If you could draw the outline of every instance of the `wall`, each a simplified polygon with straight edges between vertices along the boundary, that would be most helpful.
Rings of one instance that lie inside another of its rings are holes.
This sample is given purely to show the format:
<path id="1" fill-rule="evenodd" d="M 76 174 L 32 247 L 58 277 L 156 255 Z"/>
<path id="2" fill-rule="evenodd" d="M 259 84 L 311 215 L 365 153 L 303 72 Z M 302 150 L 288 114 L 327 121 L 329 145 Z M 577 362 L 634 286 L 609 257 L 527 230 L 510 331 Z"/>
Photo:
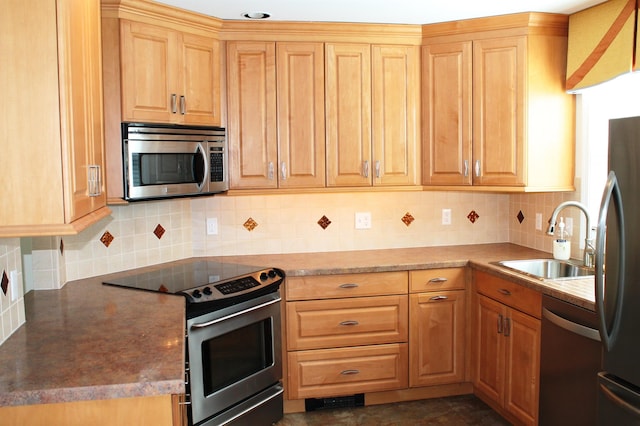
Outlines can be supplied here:
<path id="1" fill-rule="evenodd" d="M 18 282 L 22 282 L 22 270 L 20 246 L 20 240 L 16 238 L 12 239 L 0 239 L 0 280 L 3 280 L 5 273 L 7 278 L 7 294 L 0 290 L 0 344 L 4 341 L 25 322 L 24 307 L 24 301 L 22 293 L 22 285 L 19 285 L 18 300 L 11 302 L 11 271 L 17 271 L 18 275 Z"/>

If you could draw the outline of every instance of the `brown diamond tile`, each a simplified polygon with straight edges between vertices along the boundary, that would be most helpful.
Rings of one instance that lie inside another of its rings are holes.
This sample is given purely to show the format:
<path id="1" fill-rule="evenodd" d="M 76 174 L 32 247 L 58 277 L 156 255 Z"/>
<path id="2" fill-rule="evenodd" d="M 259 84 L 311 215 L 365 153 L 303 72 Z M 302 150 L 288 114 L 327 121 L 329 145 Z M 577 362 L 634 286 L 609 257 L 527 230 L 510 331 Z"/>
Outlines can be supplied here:
<path id="1" fill-rule="evenodd" d="M 324 214 L 318 221 L 319 226 L 325 229 L 331 224 L 331 222 Z"/>
<path id="2" fill-rule="evenodd" d="M 517 218 L 520 224 L 521 223 L 522 223 L 524 219 L 525 218 L 523 213 L 521 212 L 523 211 L 519 211 L 518 216 L 517 214 Z"/>
<path id="3" fill-rule="evenodd" d="M 243 225 L 248 231 L 251 231 L 255 229 L 258 225 L 258 224 L 255 220 L 250 217 L 250 218 L 245 221 Z"/>
<path id="4" fill-rule="evenodd" d="M 3 271 L 1 282 L 1 288 L 5 296 L 6 296 L 8 287 L 9 280 L 7 276 L 6 271 Z"/>
<path id="5" fill-rule="evenodd" d="M 153 232 L 155 236 L 159 239 L 161 239 L 165 232 L 165 230 L 159 223 L 154 230 Z"/>
<path id="6" fill-rule="evenodd" d="M 408 212 L 401 218 L 402 221 L 407 227 L 415 220 L 413 216 Z"/>
<path id="7" fill-rule="evenodd" d="M 114 240 L 114 236 L 107 231 L 105 231 L 101 237 L 100 240 L 106 247 L 110 247 L 109 246 L 112 242 Z"/>
<path id="8" fill-rule="evenodd" d="M 64 244 L 62 238 L 60 241 L 59 250 L 61 255 L 65 254 L 64 253 Z"/>
<path id="9" fill-rule="evenodd" d="M 468 215 L 467 217 L 470 221 L 471 223 L 475 223 L 475 222 L 479 217 L 479 216 L 473 209 Z"/>

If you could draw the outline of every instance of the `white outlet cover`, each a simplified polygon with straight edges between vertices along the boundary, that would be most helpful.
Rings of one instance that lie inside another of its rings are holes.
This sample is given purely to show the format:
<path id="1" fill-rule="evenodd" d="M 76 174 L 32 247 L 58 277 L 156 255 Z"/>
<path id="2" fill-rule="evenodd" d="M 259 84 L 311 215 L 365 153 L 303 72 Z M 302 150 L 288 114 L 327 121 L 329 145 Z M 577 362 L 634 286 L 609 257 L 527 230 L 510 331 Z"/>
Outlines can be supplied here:
<path id="1" fill-rule="evenodd" d="M 11 288 L 11 300 L 12 302 L 17 301 L 20 295 L 19 288 L 19 284 L 18 274 L 17 270 L 12 270 L 10 273 L 10 279 L 9 277 Z"/>
<path id="2" fill-rule="evenodd" d="M 536 213 L 535 216 L 535 229 L 538 230 L 542 230 L 542 214 L 540 213 Z"/>
<path id="3" fill-rule="evenodd" d="M 451 225 L 451 209 L 442 209 L 442 225 Z"/>
<path id="4" fill-rule="evenodd" d="M 371 213 L 369 212 L 356 212 L 355 215 L 355 229 L 370 229 L 372 225 Z"/>
<path id="5" fill-rule="evenodd" d="M 208 235 L 217 235 L 218 233 L 218 223 L 217 218 L 213 217 L 214 218 L 207 218 L 206 223 L 207 236 Z"/>

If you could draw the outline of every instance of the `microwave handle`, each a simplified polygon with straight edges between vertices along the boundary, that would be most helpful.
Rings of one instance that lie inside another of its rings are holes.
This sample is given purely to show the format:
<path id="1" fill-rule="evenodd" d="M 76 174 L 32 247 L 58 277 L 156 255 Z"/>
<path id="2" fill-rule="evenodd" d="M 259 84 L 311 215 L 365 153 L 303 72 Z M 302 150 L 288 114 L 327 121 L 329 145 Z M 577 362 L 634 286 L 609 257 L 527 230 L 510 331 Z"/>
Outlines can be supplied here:
<path id="1" fill-rule="evenodd" d="M 204 166 L 203 170 L 203 174 L 198 185 L 198 189 L 201 191 L 204 187 L 207 181 L 209 175 L 209 171 L 210 167 L 209 162 L 207 158 L 208 152 L 204 147 L 202 143 L 198 143 L 196 151 L 200 152 L 202 156 Z M 198 180 L 198 176 L 194 177 Z"/>

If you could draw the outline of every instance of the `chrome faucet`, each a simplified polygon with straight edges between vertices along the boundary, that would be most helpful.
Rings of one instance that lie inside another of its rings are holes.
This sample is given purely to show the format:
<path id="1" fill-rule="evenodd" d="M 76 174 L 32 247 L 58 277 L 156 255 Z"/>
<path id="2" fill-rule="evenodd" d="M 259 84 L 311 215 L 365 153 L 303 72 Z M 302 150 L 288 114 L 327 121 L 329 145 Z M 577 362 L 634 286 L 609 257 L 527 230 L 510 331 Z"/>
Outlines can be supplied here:
<path id="1" fill-rule="evenodd" d="M 554 235 L 555 227 L 559 212 L 566 207 L 572 206 L 579 208 L 584 214 L 586 218 L 586 227 L 585 246 L 583 256 L 583 260 L 584 266 L 591 268 L 594 267 L 595 249 L 594 249 L 592 240 L 590 237 L 591 230 L 590 217 L 586 207 L 581 203 L 574 201 L 566 201 L 561 203 L 555 208 L 549 221 L 549 226 L 547 230 L 547 235 Z"/>

